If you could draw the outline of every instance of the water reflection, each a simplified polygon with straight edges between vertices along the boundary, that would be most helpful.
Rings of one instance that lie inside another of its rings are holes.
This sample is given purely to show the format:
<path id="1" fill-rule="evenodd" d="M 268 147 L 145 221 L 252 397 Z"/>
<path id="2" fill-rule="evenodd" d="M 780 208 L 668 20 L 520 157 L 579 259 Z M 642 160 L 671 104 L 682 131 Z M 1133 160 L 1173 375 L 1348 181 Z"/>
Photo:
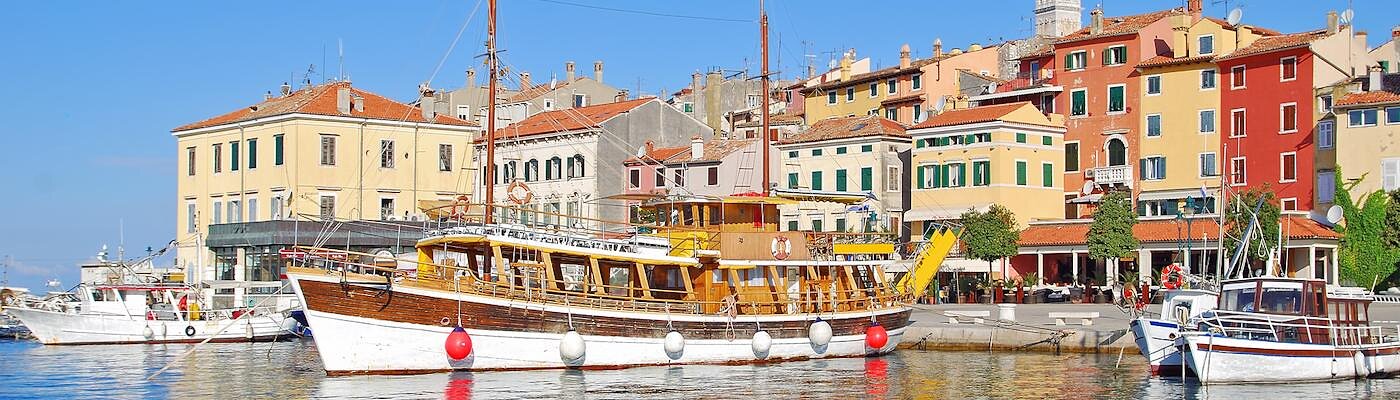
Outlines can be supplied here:
<path id="1" fill-rule="evenodd" d="M 0 397 L 41 398 L 194 398 L 513 399 L 720 398 L 735 399 L 778 398 L 1029 398 L 1130 398 L 1153 399 L 1209 398 L 1229 399 L 1346 398 L 1386 397 L 1400 391 L 1400 380 L 1367 380 L 1285 385 L 1218 385 L 1205 387 L 1177 378 L 1150 378 L 1141 359 L 1128 354 L 1119 365 L 1117 355 L 903 351 L 885 357 L 820 360 L 749 366 L 684 366 L 602 371 L 563 370 L 473 373 L 462 372 L 409 376 L 373 376 L 325 377 L 312 341 L 274 343 L 205 345 L 153 381 L 144 379 L 190 349 L 188 345 L 44 347 L 32 342 L 0 342 Z"/>

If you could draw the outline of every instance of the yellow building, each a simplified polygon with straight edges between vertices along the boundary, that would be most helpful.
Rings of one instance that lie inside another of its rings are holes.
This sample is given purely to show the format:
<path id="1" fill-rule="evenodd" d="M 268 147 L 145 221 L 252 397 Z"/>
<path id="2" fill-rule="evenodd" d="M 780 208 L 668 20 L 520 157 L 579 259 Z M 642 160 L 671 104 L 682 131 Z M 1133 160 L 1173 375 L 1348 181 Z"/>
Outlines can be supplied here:
<path id="1" fill-rule="evenodd" d="M 779 175 L 774 177 L 775 193 L 783 197 L 800 199 L 799 204 L 779 206 L 781 225 L 790 231 L 803 230 L 841 232 L 867 232 L 878 231 L 904 233 L 899 231 L 905 206 L 903 195 L 904 157 L 910 146 L 910 141 L 903 125 L 880 116 L 864 116 L 833 118 L 819 121 L 804 131 L 779 141 L 775 146 L 781 166 Z"/>
<path id="2" fill-rule="evenodd" d="M 309 220 L 321 216 L 357 220 L 422 220 L 418 201 L 453 199 L 473 188 L 471 142 L 481 133 L 475 123 L 444 115 L 437 115 L 351 86 L 350 82 L 335 82 L 293 90 L 285 84 L 279 97 L 269 94 L 264 101 L 229 113 L 173 129 L 178 155 L 176 229 L 179 244 L 176 265 L 186 269 L 188 282 L 211 280 L 245 280 L 244 255 L 219 255 L 226 265 L 214 269 L 215 259 L 205 246 L 211 225 L 287 219 Z"/>
<path id="3" fill-rule="evenodd" d="M 911 157 L 912 173 L 910 209 L 905 215 L 913 231 L 926 233 L 940 221 L 956 220 L 968 209 L 986 210 L 993 204 L 999 204 L 1013 211 L 1022 227 L 1031 221 L 1061 218 L 1064 214 L 1062 163 L 1064 159 L 1064 119 L 1058 114 L 1043 114 L 1028 101 L 945 111 L 908 130 L 915 143 Z"/>
<path id="4" fill-rule="evenodd" d="M 1334 107 L 1335 121 L 1329 120 L 1319 121 L 1318 141 L 1335 141 L 1337 163 L 1343 175 L 1343 182 L 1356 181 L 1357 185 L 1351 192 L 1354 200 L 1359 200 L 1360 196 L 1378 190 L 1390 191 L 1400 189 L 1400 74 L 1382 74 L 1379 66 L 1373 66 L 1366 81 L 1366 90 L 1347 94 L 1336 100 Z M 1318 178 L 1318 197 L 1327 197 L 1333 194 L 1334 187 L 1332 171 L 1320 171 Z M 1335 132 L 1325 132 L 1335 127 Z"/>
<path id="5" fill-rule="evenodd" d="M 1193 22 L 1191 15 L 1172 15 L 1172 53 L 1151 58 L 1137 65 L 1142 89 L 1139 103 L 1142 119 L 1138 140 L 1140 144 L 1138 213 L 1142 216 L 1175 215 L 1186 206 L 1186 199 L 1191 198 L 1203 208 L 1202 212 L 1214 212 L 1215 200 L 1218 196 L 1223 162 L 1219 154 L 1222 113 L 1220 109 L 1220 74 L 1212 60 L 1215 56 L 1232 52 L 1238 47 L 1248 45 L 1263 34 L 1272 33 L 1248 26 L 1231 27 L 1224 21 L 1204 17 Z M 1208 197 L 1202 203 L 1202 187 Z"/>
<path id="6" fill-rule="evenodd" d="M 932 58 L 913 60 L 907 43 L 900 50 L 899 65 L 861 74 L 852 74 L 853 58 L 849 52 L 842 58 L 838 75 L 833 79 L 807 86 L 801 92 L 805 98 L 804 111 L 809 125 L 826 118 L 870 115 L 877 115 L 908 125 L 913 125 L 926 119 L 934 113 L 933 108 L 940 97 L 958 95 L 958 70 L 966 70 L 989 76 L 995 75 L 999 68 L 998 47 L 973 45 L 965 52 L 956 48 L 944 54 L 941 42 L 935 42 Z"/>

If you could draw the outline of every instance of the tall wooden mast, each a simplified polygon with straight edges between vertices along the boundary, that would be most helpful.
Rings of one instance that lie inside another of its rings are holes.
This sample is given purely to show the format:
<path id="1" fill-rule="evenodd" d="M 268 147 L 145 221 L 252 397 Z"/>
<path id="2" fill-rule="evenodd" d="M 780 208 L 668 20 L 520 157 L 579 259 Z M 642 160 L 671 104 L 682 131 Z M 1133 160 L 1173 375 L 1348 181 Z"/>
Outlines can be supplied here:
<path id="1" fill-rule="evenodd" d="M 769 117 L 770 87 L 768 56 L 769 47 L 768 42 L 768 21 L 763 0 L 760 0 L 760 16 L 759 23 L 760 27 L 762 52 L 761 73 L 762 108 L 761 113 L 761 129 L 760 136 L 764 139 L 761 141 L 762 149 L 762 193 L 765 197 L 770 195 L 771 181 L 770 148 L 775 138 L 770 138 L 770 121 Z"/>
<path id="2" fill-rule="evenodd" d="M 487 50 L 486 54 L 489 71 L 489 78 L 487 99 L 485 173 L 483 178 L 486 182 L 485 189 L 484 209 L 485 213 L 483 219 L 484 223 L 489 224 L 493 222 L 494 188 L 496 177 L 494 151 L 495 144 L 496 106 L 498 63 L 495 44 L 496 28 L 497 0 L 488 0 Z"/>

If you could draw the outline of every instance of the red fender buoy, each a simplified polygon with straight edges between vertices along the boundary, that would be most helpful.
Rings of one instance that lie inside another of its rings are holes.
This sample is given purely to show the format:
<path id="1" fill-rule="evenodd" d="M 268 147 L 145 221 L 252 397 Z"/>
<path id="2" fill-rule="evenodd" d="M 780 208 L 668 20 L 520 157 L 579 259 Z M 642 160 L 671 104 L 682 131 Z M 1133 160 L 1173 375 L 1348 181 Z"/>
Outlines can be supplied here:
<path id="1" fill-rule="evenodd" d="M 472 342 L 470 336 L 462 327 L 458 326 L 448 335 L 445 344 L 445 350 L 448 356 L 453 360 L 460 360 L 464 359 L 470 355 L 472 351 Z"/>
<path id="2" fill-rule="evenodd" d="M 883 348 L 888 342 L 889 338 L 886 330 L 879 323 L 875 323 L 866 328 L 866 343 L 868 347 L 877 351 Z"/>

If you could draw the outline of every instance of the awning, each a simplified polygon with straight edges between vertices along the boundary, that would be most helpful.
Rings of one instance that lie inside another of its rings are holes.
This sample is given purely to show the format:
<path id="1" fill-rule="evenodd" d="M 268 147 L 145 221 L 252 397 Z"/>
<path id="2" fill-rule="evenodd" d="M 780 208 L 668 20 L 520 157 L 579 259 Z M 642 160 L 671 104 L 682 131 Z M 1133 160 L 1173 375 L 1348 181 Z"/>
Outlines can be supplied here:
<path id="1" fill-rule="evenodd" d="M 721 199 L 724 203 L 733 204 L 795 204 L 798 202 L 791 199 L 779 197 L 748 196 L 738 195 L 733 196 L 726 196 Z"/>
<path id="2" fill-rule="evenodd" d="M 775 196 L 794 200 L 821 201 L 855 204 L 868 200 L 875 200 L 876 198 L 873 193 L 865 192 L 840 192 L 794 189 L 774 189 L 771 193 Z"/>
<path id="3" fill-rule="evenodd" d="M 1099 193 L 1092 194 L 1086 195 L 1069 200 L 1068 203 L 1077 204 L 1097 203 L 1101 201 L 1103 194 Z"/>
<path id="4" fill-rule="evenodd" d="M 904 218 L 907 221 L 959 220 L 962 214 L 970 209 L 975 209 L 980 212 L 985 212 L 990 209 L 991 203 L 979 203 L 979 204 L 955 206 L 931 207 L 917 207 L 905 213 Z"/>
<path id="5" fill-rule="evenodd" d="M 626 193 L 622 194 L 617 194 L 604 197 L 597 200 L 635 201 L 647 201 L 658 198 L 663 197 L 665 194 L 639 193 Z"/>
<path id="6" fill-rule="evenodd" d="M 1138 196 L 1138 200 L 1162 200 L 1192 198 L 1201 198 L 1201 189 L 1196 189 L 1184 189 L 1156 191 L 1143 191 Z M 1214 188 L 1207 188 L 1207 194 L 1214 196 L 1218 190 Z"/>

